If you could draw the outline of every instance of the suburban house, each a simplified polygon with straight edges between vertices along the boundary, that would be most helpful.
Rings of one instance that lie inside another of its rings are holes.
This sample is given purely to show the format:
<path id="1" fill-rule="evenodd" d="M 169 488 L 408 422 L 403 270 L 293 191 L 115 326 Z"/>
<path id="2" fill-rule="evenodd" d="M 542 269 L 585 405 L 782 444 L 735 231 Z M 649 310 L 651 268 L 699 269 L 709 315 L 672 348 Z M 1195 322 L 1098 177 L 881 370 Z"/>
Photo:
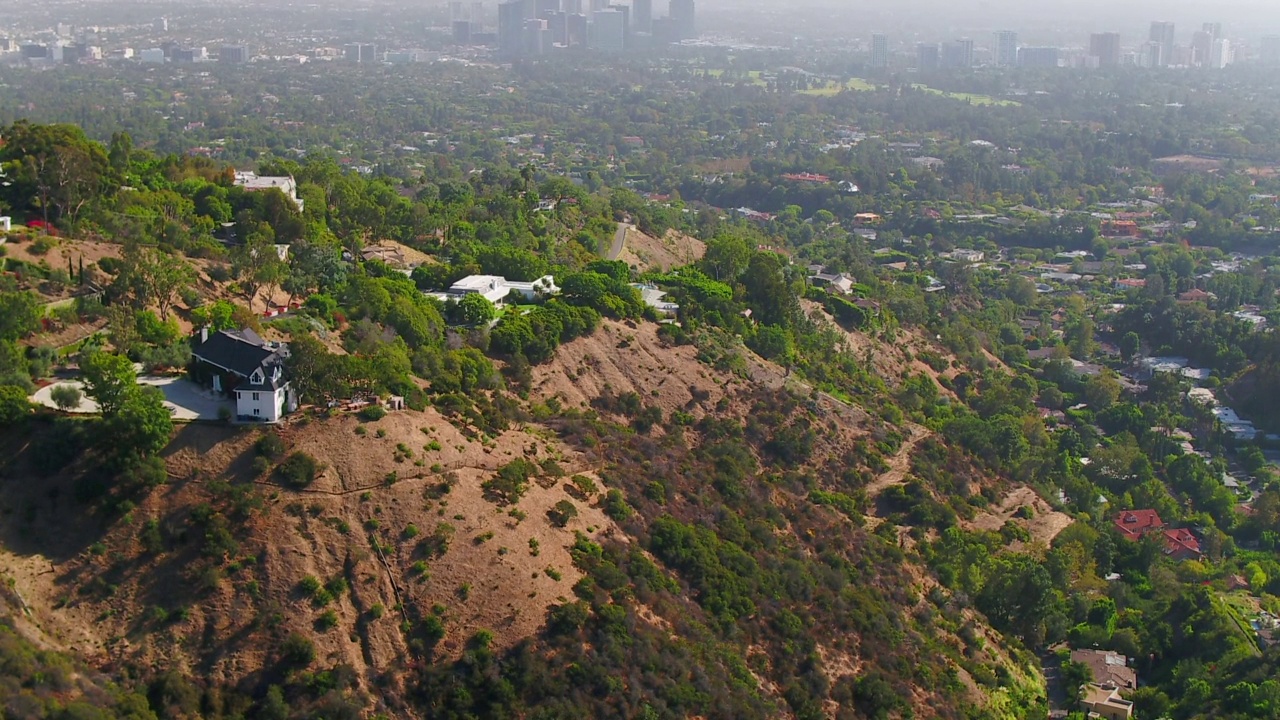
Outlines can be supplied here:
<path id="1" fill-rule="evenodd" d="M 1081 702 L 1089 717 L 1098 717 L 1107 720 L 1127 720 L 1132 717 L 1134 707 L 1133 702 L 1122 698 L 1117 687 L 1109 684 L 1090 683 L 1083 686 L 1083 690 Z"/>
<path id="2" fill-rule="evenodd" d="M 1178 297 L 1179 302 L 1185 303 L 1204 302 L 1216 299 L 1216 295 L 1197 288 L 1195 288 L 1180 294 Z"/>
<path id="3" fill-rule="evenodd" d="M 259 176 L 252 172 L 238 172 L 234 175 L 234 184 L 251 192 L 268 190 L 273 188 L 278 189 L 292 202 L 300 213 L 304 208 L 304 201 L 297 194 L 297 184 L 294 178 L 290 176 L 271 177 Z"/>
<path id="4" fill-rule="evenodd" d="M 226 330 L 211 334 L 203 329 L 194 348 L 190 373 L 193 380 L 236 400 L 236 419 L 243 422 L 277 423 L 288 413 L 297 410 L 297 399 L 284 372 L 283 364 L 288 355 L 287 345 L 266 341 L 248 328 L 240 330 Z"/>
<path id="5" fill-rule="evenodd" d="M 638 290 L 642 300 L 646 305 L 655 309 L 659 314 L 669 317 L 673 317 L 677 315 L 680 306 L 675 303 L 665 300 L 667 293 L 661 290 L 656 285 L 641 283 L 633 283 L 632 287 Z"/>
<path id="6" fill-rule="evenodd" d="M 964 263 L 981 263 L 985 258 L 985 252 L 977 250 L 967 249 L 957 249 L 950 252 L 941 254 L 941 257 Z"/>
<path id="7" fill-rule="evenodd" d="M 1137 688 L 1137 676 L 1135 671 L 1127 665 L 1128 659 L 1123 655 L 1110 651 L 1087 649 L 1071 650 L 1070 661 L 1082 664 L 1090 668 L 1094 682 L 1105 685 L 1110 684 L 1121 690 L 1132 690 Z"/>
<path id="8" fill-rule="evenodd" d="M 1121 512 L 1113 522 L 1127 540 L 1136 541 L 1148 533 L 1163 530 L 1165 526 L 1163 521 L 1155 510 L 1131 510 Z"/>
<path id="9" fill-rule="evenodd" d="M 458 301 L 467 295 L 480 294 L 494 304 L 501 304 L 513 293 L 519 295 L 525 302 L 532 302 L 559 293 L 559 288 L 555 285 L 553 276 L 548 275 L 531 282 L 510 281 L 501 276 L 481 275 L 472 275 L 457 281 L 445 292 L 427 293 L 443 302 Z"/>
<path id="10" fill-rule="evenodd" d="M 1174 560 L 1197 559 L 1201 557 L 1202 551 L 1198 538 L 1186 528 L 1168 529 L 1155 510 L 1128 510 L 1121 513 L 1112 521 L 1126 540 L 1137 541 L 1151 533 L 1159 533 L 1164 544 L 1163 553 Z"/>
<path id="11" fill-rule="evenodd" d="M 816 286 L 825 286 L 836 292 L 843 294 L 850 294 L 855 283 L 855 279 L 844 273 L 830 273 L 821 265 L 810 265 L 809 270 L 810 274 L 807 278 Z"/>

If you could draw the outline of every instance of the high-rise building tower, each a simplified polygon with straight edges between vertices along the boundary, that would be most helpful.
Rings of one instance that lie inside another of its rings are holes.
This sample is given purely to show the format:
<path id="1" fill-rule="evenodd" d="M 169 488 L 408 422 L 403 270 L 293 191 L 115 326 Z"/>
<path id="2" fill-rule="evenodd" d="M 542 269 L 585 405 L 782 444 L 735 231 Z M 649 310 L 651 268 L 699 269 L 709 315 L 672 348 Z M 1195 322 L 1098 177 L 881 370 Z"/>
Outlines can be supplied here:
<path id="1" fill-rule="evenodd" d="M 1096 33 L 1091 35 L 1089 55 L 1096 58 L 1099 66 L 1104 68 L 1120 66 L 1121 49 L 1119 33 L 1109 32 L 1111 33 Z"/>
<path id="2" fill-rule="evenodd" d="M 632 0 L 631 11 L 631 21 L 632 31 L 638 33 L 651 33 L 653 16 L 652 9 L 652 0 Z"/>
<path id="3" fill-rule="evenodd" d="M 1059 64 L 1059 49 L 1055 47 L 1021 47 L 1019 51 L 1019 65 L 1028 68 L 1056 68 Z"/>
<path id="4" fill-rule="evenodd" d="M 603 52 L 618 53 L 625 51 L 626 31 L 626 22 L 624 14 L 620 10 L 608 9 L 592 13 L 591 19 L 593 26 L 592 47 Z"/>
<path id="5" fill-rule="evenodd" d="M 249 53 L 247 46 L 241 45 L 226 45 L 221 47 L 218 57 L 220 63 L 229 64 L 248 63 Z"/>
<path id="6" fill-rule="evenodd" d="M 1011 67 L 1018 64 L 1018 44 L 1017 33 L 1013 31 L 1003 30 L 995 32 L 994 53 L 995 65 L 1002 67 Z"/>
<path id="7" fill-rule="evenodd" d="M 943 44 L 941 48 L 940 61 L 941 66 L 949 68 L 968 68 L 973 66 L 973 41 L 967 38 Z"/>
<path id="8" fill-rule="evenodd" d="M 880 33 L 872 34 L 871 45 L 871 67 L 883 69 L 889 67 L 889 43 L 887 35 Z"/>
<path id="9" fill-rule="evenodd" d="M 670 0 L 669 11 L 674 27 L 676 38 L 680 40 L 691 39 L 697 36 L 695 5 L 694 0 Z"/>
<path id="10" fill-rule="evenodd" d="M 470 31 L 473 33 L 478 33 L 483 31 L 485 15 L 485 7 L 484 2 L 476 1 L 471 4 L 469 17 L 470 23 Z"/>
<path id="11" fill-rule="evenodd" d="M 1259 49 L 1259 60 L 1264 66 L 1271 67 L 1280 67 L 1280 36 L 1272 35 L 1262 37 Z"/>
<path id="12" fill-rule="evenodd" d="M 1231 63 L 1231 49 L 1229 40 L 1222 38 L 1214 40 L 1209 60 L 1209 66 L 1216 69 L 1220 69 L 1224 68 Z"/>
<path id="13" fill-rule="evenodd" d="M 1158 43 L 1160 47 L 1160 57 L 1158 65 L 1164 68 L 1173 62 L 1175 41 L 1175 26 L 1173 22 L 1155 21 L 1150 25 L 1149 41 Z"/>
<path id="14" fill-rule="evenodd" d="M 526 46 L 524 31 L 526 16 L 526 4 L 533 5 L 522 0 L 510 0 L 499 4 L 498 31 L 498 51 L 500 56 L 509 59 L 521 56 Z"/>
<path id="15" fill-rule="evenodd" d="M 1208 65 L 1210 61 L 1210 56 L 1215 38 L 1211 33 L 1202 30 L 1194 32 L 1192 36 L 1191 49 L 1191 54 L 1192 58 L 1191 65 L 1199 67 L 1203 67 Z"/>
<path id="16" fill-rule="evenodd" d="M 940 52 L 939 45 L 933 44 L 920 43 L 917 47 L 917 54 L 916 67 L 920 70 L 930 70 L 939 68 L 940 56 Z"/>

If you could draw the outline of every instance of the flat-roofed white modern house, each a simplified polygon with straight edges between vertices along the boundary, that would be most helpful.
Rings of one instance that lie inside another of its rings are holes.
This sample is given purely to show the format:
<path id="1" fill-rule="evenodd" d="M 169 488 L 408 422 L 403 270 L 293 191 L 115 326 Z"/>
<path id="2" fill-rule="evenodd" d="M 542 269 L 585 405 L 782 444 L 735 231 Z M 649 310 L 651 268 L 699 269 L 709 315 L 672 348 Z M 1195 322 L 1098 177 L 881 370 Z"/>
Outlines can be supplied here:
<path id="1" fill-rule="evenodd" d="M 427 293 L 443 302 L 457 301 L 469 294 L 480 294 L 496 305 L 505 303 L 512 294 L 519 295 L 522 302 L 533 302 L 559 293 L 560 289 L 556 286 L 553 277 L 548 275 L 531 282 L 510 281 L 501 276 L 485 275 L 472 275 L 457 281 L 445 292 Z"/>
<path id="2" fill-rule="evenodd" d="M 294 178 L 290 176 L 258 176 L 255 172 L 243 171 L 236 171 L 234 181 L 235 185 L 251 192 L 268 190 L 274 188 L 280 190 L 288 197 L 300 213 L 304 208 L 304 201 L 297 194 L 297 184 Z"/>

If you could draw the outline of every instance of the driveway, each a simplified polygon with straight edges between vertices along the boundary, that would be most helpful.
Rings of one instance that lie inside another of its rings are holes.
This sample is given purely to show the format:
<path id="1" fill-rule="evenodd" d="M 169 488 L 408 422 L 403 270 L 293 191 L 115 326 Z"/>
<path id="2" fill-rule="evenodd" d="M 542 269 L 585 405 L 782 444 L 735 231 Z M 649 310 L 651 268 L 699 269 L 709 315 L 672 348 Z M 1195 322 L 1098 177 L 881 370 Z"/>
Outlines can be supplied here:
<path id="1" fill-rule="evenodd" d="M 219 410 L 225 407 L 234 414 L 233 403 L 181 377 L 140 376 L 137 383 L 159 388 L 165 395 L 165 405 L 171 412 L 175 420 L 191 421 L 196 420 L 219 420 Z M 84 385 L 79 381 L 73 380 L 58 383 L 39 389 L 31 398 L 32 402 L 52 408 L 57 408 L 51 397 L 53 389 L 60 386 L 72 386 L 84 393 Z M 69 412 L 84 414 L 96 414 L 100 412 L 96 403 L 87 397 L 83 397 L 79 406 Z"/>
<path id="2" fill-rule="evenodd" d="M 627 223 L 618 223 L 618 227 L 610 249 L 606 259 L 612 261 L 617 260 L 624 248 L 627 232 L 635 226 Z"/>

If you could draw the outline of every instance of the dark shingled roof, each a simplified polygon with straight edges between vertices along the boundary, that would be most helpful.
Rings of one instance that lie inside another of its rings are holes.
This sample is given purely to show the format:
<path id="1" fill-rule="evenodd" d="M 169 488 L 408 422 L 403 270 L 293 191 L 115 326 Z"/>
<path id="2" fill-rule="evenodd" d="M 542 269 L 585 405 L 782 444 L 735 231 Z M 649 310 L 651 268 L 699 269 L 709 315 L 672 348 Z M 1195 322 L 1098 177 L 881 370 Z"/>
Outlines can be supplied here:
<path id="1" fill-rule="evenodd" d="M 263 339 L 250 329 L 241 330 L 225 330 L 212 335 L 193 350 L 193 355 L 198 359 L 226 370 L 247 379 L 256 369 L 279 361 L 280 349 L 268 347 Z"/>

